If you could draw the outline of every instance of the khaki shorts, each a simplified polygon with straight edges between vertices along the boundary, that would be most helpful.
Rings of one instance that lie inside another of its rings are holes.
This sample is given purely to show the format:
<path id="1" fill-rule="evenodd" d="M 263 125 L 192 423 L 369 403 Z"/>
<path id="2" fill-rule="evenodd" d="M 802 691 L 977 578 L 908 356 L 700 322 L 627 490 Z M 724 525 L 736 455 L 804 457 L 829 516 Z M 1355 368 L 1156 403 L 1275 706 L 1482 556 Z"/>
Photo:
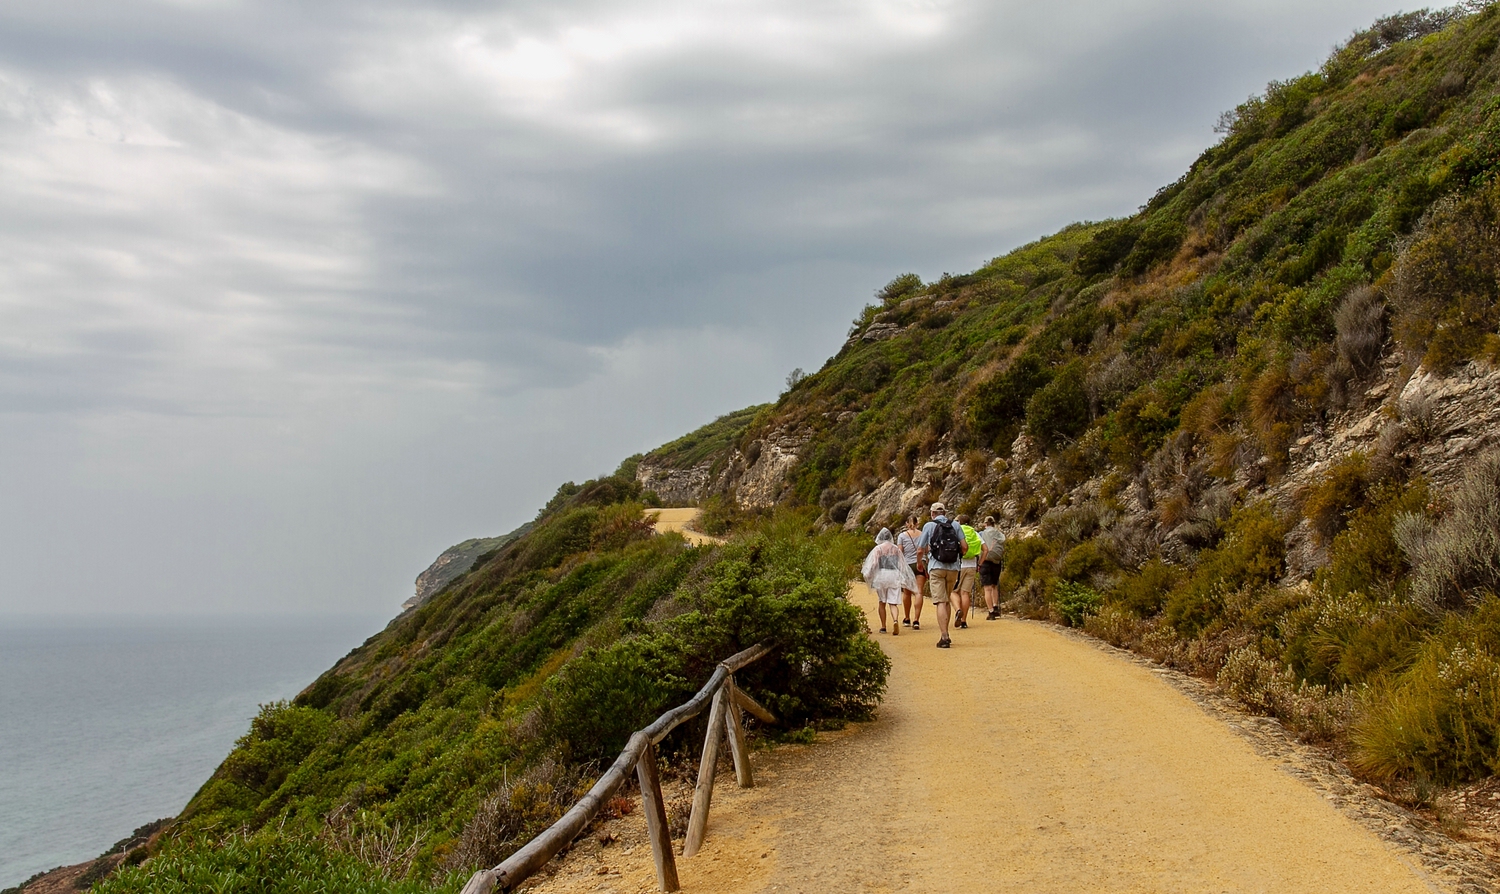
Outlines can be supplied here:
<path id="1" fill-rule="evenodd" d="M 962 594 L 972 597 L 975 591 L 976 569 L 965 568 L 960 570 L 957 586 L 957 591 Z"/>
<path id="2" fill-rule="evenodd" d="M 956 589 L 960 571 L 934 568 L 929 570 L 928 586 L 929 590 L 929 601 L 935 604 L 943 604 L 949 602 L 950 594 Z"/>

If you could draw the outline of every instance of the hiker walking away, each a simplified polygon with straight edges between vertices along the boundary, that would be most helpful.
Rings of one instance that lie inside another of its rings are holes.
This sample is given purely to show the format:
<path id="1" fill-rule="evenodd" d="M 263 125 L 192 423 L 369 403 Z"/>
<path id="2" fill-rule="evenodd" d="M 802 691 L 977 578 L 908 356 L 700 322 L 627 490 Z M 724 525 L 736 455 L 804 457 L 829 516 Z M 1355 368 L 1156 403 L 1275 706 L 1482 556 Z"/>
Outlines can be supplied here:
<path id="1" fill-rule="evenodd" d="M 902 624 L 916 630 L 920 630 L 920 616 L 923 603 L 922 593 L 926 583 L 925 565 L 920 559 L 917 543 L 921 535 L 917 514 L 908 514 L 905 528 L 897 538 L 896 543 L 903 553 L 914 580 L 914 586 L 903 591 L 902 601 L 903 607 L 903 617 Z M 915 618 L 913 618 L 913 602 L 915 602 Z"/>
<path id="2" fill-rule="evenodd" d="M 961 527 L 948 519 L 946 507 L 940 501 L 931 506 L 932 519 L 924 526 L 918 543 L 919 555 L 927 559 L 929 599 L 934 603 L 939 625 L 940 638 L 937 644 L 939 648 L 951 648 L 951 639 L 949 635 L 950 599 L 957 587 L 964 546 L 964 537 Z"/>
<path id="3" fill-rule="evenodd" d="M 968 629 L 967 619 L 971 612 L 979 557 L 982 550 L 982 542 L 977 532 L 970 525 L 968 515 L 959 515 L 956 519 L 963 533 L 965 540 L 965 549 L 961 562 L 957 596 L 954 602 L 954 623 L 957 628 Z"/>
<path id="4" fill-rule="evenodd" d="M 998 585 L 1002 570 L 1005 536 L 997 524 L 994 516 L 987 516 L 979 533 L 983 546 L 983 551 L 979 565 L 979 578 L 988 612 L 986 619 L 992 621 L 1000 617 L 998 594 Z"/>
<path id="5" fill-rule="evenodd" d="M 892 635 L 899 635 L 901 628 L 897 622 L 896 607 L 901 604 L 903 592 L 915 587 L 915 580 L 905 560 L 904 552 L 895 544 L 889 528 L 882 528 L 876 539 L 876 545 L 867 556 L 862 567 L 862 574 L 867 583 L 876 591 L 879 602 L 880 633 L 885 633 L 887 628 L 887 606 L 890 606 L 890 625 Z"/>

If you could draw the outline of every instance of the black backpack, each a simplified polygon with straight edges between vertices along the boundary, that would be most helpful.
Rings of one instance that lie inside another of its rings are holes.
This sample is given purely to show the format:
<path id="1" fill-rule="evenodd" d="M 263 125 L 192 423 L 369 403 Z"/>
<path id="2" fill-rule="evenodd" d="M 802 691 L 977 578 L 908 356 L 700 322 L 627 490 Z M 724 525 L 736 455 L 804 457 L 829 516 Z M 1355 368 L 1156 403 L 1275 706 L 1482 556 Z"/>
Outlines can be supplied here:
<path id="1" fill-rule="evenodd" d="M 952 522 L 935 522 L 935 529 L 930 540 L 930 548 L 932 557 L 935 561 L 946 564 L 950 564 L 959 560 L 964 550 L 964 543 L 954 529 Z"/>

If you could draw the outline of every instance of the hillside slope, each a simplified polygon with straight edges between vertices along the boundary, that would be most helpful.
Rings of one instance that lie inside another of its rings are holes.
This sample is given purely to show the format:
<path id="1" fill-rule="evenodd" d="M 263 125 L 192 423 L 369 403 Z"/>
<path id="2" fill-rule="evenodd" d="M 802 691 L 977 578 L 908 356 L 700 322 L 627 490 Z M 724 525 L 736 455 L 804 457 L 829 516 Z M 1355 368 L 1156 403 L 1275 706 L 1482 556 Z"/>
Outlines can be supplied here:
<path id="1" fill-rule="evenodd" d="M 1103 637 L 1219 681 L 1249 704 L 1349 753 L 1362 771 L 1421 801 L 1429 781 L 1460 781 L 1494 774 L 1500 733 L 1500 542 L 1499 379 L 1500 145 L 1500 13 L 1489 6 L 1388 17 L 1335 51 L 1319 71 L 1276 83 L 1222 118 L 1223 138 L 1130 219 L 1072 226 L 965 274 L 927 283 L 908 273 L 881 289 L 835 357 L 745 424 L 737 442 L 696 462 L 703 484 L 673 498 L 751 510 L 775 506 L 816 506 L 823 524 L 861 531 L 892 523 L 938 498 L 972 516 L 995 514 L 1012 538 L 1003 584 L 1016 610 L 1081 625 Z M 640 480 L 662 480 L 683 467 L 665 450 L 641 458 Z"/>

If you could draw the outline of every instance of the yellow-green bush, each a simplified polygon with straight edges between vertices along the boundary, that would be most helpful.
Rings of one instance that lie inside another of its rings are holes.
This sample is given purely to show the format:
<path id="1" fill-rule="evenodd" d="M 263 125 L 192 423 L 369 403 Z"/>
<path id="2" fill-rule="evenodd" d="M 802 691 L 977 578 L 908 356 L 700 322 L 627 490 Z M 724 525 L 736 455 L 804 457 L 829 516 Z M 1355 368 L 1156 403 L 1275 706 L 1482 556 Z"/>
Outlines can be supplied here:
<path id="1" fill-rule="evenodd" d="M 1426 642 L 1410 667 L 1391 680 L 1374 688 L 1369 709 L 1354 727 L 1355 766 L 1377 778 L 1404 777 L 1442 782 L 1457 782 L 1500 773 L 1500 598 L 1488 597 L 1473 613 L 1449 618 L 1440 633 Z"/>
<path id="2" fill-rule="evenodd" d="M 1347 516 L 1361 506 L 1371 479 L 1370 464 L 1364 453 L 1354 452 L 1325 471 L 1321 481 L 1306 490 L 1302 495 L 1302 512 L 1325 545 L 1330 543 L 1343 527 Z"/>
<path id="3" fill-rule="evenodd" d="M 1258 504 L 1237 510 L 1226 524 L 1227 534 L 1218 547 L 1202 551 L 1187 580 L 1174 591 L 1166 602 L 1164 617 L 1168 624 L 1180 633 L 1190 636 L 1196 635 L 1221 618 L 1224 606 L 1223 600 L 1230 592 L 1241 589 L 1265 587 L 1282 576 L 1284 567 L 1286 525 L 1267 506 Z"/>

